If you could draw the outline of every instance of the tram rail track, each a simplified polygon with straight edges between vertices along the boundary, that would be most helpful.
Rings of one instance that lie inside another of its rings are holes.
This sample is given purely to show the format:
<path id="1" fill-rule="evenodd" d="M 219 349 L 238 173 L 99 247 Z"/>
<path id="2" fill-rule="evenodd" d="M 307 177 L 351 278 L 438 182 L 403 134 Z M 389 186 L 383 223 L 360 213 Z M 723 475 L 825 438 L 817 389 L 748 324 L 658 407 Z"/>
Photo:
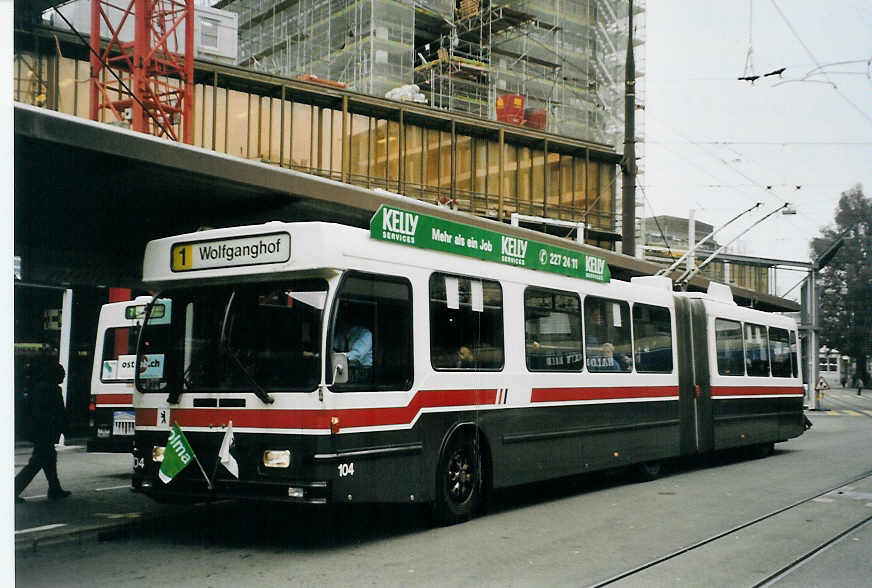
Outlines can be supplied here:
<path id="1" fill-rule="evenodd" d="M 622 572 L 609 578 L 590 585 L 589 588 L 599 588 L 608 586 L 670 561 L 746 529 L 804 505 L 851 484 L 872 476 L 872 469 L 865 472 L 815 494 L 774 510 L 711 536 L 683 547 Z M 839 541 L 847 535 L 872 522 L 872 514 L 862 520 L 814 547 L 753 586 L 756 588 L 770 585 L 779 579 L 784 577 L 813 557 Z"/>
<path id="2" fill-rule="evenodd" d="M 753 588 L 765 588 L 773 585 L 780 580 L 799 568 L 817 555 L 840 541 L 848 535 L 872 522 L 872 515 L 870 515 L 840 533 L 799 557 L 792 562 L 753 586 Z"/>

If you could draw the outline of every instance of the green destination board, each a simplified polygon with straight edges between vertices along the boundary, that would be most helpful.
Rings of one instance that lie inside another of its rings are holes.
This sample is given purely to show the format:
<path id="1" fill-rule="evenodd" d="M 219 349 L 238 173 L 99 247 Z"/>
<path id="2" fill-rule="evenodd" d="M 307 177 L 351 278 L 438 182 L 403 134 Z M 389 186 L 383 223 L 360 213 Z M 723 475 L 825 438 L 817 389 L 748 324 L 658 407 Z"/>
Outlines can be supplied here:
<path id="1" fill-rule="evenodd" d="M 372 218 L 370 228 L 371 238 L 403 244 L 421 248 L 452 253 L 524 268 L 551 272 L 601 282 L 610 282 L 610 271 L 605 259 L 564 248 L 533 241 L 401 209 L 382 205 Z"/>

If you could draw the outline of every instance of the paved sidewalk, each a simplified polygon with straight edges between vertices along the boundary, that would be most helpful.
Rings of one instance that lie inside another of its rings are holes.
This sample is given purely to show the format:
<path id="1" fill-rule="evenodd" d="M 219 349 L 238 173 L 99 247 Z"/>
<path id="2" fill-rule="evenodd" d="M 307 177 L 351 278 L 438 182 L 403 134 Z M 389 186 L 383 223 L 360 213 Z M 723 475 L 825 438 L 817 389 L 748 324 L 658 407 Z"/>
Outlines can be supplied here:
<path id="1" fill-rule="evenodd" d="M 47 501 L 47 483 L 42 472 L 38 473 L 31 483 L 22 493 L 25 503 L 15 505 L 15 549 L 36 549 L 59 542 L 100 540 L 110 534 L 123 532 L 133 527 L 160 524 L 161 520 L 189 511 L 195 507 L 187 505 L 165 505 L 130 490 L 131 455 L 121 453 L 86 453 L 86 439 L 71 439 L 58 448 L 58 463 L 59 477 L 64 488 L 72 492 L 71 497 L 55 502 Z M 15 444 L 15 465 L 16 473 L 27 463 L 33 446 L 27 442 Z"/>

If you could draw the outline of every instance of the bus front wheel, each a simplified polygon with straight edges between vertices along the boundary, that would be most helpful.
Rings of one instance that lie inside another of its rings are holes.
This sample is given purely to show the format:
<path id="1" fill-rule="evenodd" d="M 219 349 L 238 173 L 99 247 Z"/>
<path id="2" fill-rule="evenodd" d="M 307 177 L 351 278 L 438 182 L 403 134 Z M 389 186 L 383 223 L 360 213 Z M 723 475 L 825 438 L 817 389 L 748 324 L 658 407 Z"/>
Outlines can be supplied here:
<path id="1" fill-rule="evenodd" d="M 434 506 L 434 520 L 437 525 L 450 525 L 469 520 L 477 511 L 482 501 L 482 490 L 483 482 L 481 452 L 475 435 L 459 431 L 450 439 L 440 458 L 436 478 L 437 485 Z"/>

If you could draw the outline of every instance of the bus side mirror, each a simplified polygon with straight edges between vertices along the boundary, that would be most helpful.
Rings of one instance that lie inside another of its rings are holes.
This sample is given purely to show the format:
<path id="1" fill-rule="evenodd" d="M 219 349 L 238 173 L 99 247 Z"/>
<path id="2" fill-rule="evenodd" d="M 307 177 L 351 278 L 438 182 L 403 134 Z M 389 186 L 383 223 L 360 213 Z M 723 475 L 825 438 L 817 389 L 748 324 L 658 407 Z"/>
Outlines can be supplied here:
<path id="1" fill-rule="evenodd" d="M 348 364 L 347 353 L 341 352 L 333 352 L 331 355 L 331 363 L 333 367 L 332 381 L 330 385 L 331 387 L 335 384 L 343 384 L 348 382 Z"/>

